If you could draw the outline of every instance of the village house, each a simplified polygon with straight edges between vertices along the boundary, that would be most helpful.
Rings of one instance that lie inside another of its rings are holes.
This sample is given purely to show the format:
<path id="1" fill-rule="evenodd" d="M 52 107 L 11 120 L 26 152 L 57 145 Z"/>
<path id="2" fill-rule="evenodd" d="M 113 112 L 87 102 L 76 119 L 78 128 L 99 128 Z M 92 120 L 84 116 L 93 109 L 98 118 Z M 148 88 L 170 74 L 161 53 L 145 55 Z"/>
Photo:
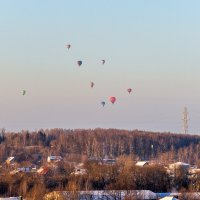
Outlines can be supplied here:
<path id="1" fill-rule="evenodd" d="M 189 170 L 189 174 L 191 175 L 195 175 L 200 174 L 200 169 L 195 167 L 190 167 Z"/>
<path id="2" fill-rule="evenodd" d="M 166 197 L 159 199 L 161 200 L 178 200 L 178 199 L 172 196 L 168 196 Z"/>
<path id="3" fill-rule="evenodd" d="M 48 156 L 47 161 L 47 162 L 51 163 L 49 162 L 58 162 L 62 160 L 62 157 L 60 156 Z"/>
<path id="4" fill-rule="evenodd" d="M 116 164 L 116 160 L 111 158 L 106 158 L 102 159 L 101 165 L 102 164 L 111 165 Z"/>
<path id="5" fill-rule="evenodd" d="M 7 164 L 10 165 L 14 163 L 14 161 L 15 157 L 8 157 L 6 161 Z"/>
<path id="6" fill-rule="evenodd" d="M 59 198 L 64 200 L 73 199 L 75 196 L 77 200 L 88 200 L 86 199 L 94 200 L 98 199 L 99 200 L 124 200 L 128 198 L 140 200 L 156 200 L 158 199 L 156 193 L 153 192 L 149 190 L 128 190 L 130 191 L 124 190 L 110 190 L 104 191 L 100 190 L 102 191 L 77 191 L 76 193 L 68 191 L 56 191 L 49 193 L 45 195 L 44 200 L 56 199 L 60 199 Z"/>
<path id="7" fill-rule="evenodd" d="M 47 174 L 49 170 L 49 168 L 44 166 L 43 166 L 41 167 L 37 170 L 37 172 L 38 174 L 43 175 Z"/>
<path id="8" fill-rule="evenodd" d="M 147 161 L 138 161 L 136 164 L 136 166 L 143 167 L 149 165 L 149 162 Z"/>
<path id="9" fill-rule="evenodd" d="M 175 162 L 177 163 L 170 164 L 169 167 L 170 170 L 174 170 L 180 168 L 187 170 L 188 170 L 190 166 L 191 165 L 183 162 Z"/>
<path id="10" fill-rule="evenodd" d="M 79 164 L 75 166 L 75 168 L 74 172 L 70 173 L 73 175 L 83 175 L 87 174 L 87 172 L 85 168 L 84 169 L 84 164 L 83 163 L 79 163 Z"/>
<path id="11" fill-rule="evenodd" d="M 19 196 L 21 197 L 0 197 L 0 200 L 23 200 L 23 197 Z"/>

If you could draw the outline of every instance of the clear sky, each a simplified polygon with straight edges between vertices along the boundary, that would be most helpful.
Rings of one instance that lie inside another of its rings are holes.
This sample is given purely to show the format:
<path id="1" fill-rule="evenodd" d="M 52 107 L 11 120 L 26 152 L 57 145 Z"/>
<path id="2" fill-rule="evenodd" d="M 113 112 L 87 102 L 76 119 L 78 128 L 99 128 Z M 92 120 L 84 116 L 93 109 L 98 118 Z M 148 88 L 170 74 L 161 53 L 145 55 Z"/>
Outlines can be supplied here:
<path id="1" fill-rule="evenodd" d="M 184 106 L 187 106 L 190 116 L 189 133 L 200 133 L 200 11 L 200 0 L 169 0 L 165 1 L 155 0 L 128 0 L 124 1 L 118 0 L 103 0 L 99 1 L 85 0 L 34 0 L 30 1 L 24 0 L 0 0 L 0 117 L 0 127 L 10 130 L 18 131 L 23 129 L 33 130 L 43 128 L 94 128 L 98 127 L 107 128 L 138 129 L 143 130 L 181 132 L 182 128 L 181 116 Z M 117 102 L 112 106 L 108 99 L 111 96 L 116 96 Z M 64 45 L 69 43 L 73 46 L 68 52 Z M 83 64 L 80 68 L 76 64 L 77 60 L 82 60 Z M 134 91 L 129 95 L 126 91 L 130 86 Z M 23 89 L 28 90 L 25 96 L 20 95 Z M 92 80 L 95 84 L 94 89 L 89 88 Z M 106 101 L 106 106 L 102 108 L 100 101 Z M 101 58 L 106 60 L 105 66 L 101 64 Z"/>

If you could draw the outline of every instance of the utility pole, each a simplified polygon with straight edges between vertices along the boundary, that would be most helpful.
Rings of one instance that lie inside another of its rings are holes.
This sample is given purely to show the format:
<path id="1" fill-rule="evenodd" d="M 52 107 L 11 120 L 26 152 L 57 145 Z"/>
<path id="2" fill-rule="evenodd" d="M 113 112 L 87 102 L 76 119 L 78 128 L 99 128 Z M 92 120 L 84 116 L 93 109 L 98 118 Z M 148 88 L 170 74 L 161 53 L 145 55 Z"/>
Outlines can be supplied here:
<path id="1" fill-rule="evenodd" d="M 188 107 L 184 107 L 183 116 L 182 120 L 183 122 L 183 130 L 184 134 L 188 134 L 189 120 L 189 114 L 187 108 Z"/>
<path id="2" fill-rule="evenodd" d="M 103 153 L 104 159 L 108 159 L 107 145 L 107 140 L 106 138 L 105 143 L 103 143 Z"/>

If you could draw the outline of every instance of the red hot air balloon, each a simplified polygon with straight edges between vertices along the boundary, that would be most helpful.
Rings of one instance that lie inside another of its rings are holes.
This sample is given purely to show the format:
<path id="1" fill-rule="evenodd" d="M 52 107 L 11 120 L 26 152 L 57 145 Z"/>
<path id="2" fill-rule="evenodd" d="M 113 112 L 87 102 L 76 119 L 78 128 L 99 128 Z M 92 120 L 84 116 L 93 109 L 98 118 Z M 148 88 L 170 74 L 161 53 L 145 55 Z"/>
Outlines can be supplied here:
<path id="1" fill-rule="evenodd" d="M 116 97 L 110 97 L 110 101 L 113 105 L 115 103 L 116 99 Z"/>
<path id="2" fill-rule="evenodd" d="M 94 82 L 91 82 L 90 85 L 92 89 L 94 86 Z"/>
<path id="3" fill-rule="evenodd" d="M 127 91 L 129 94 L 133 91 L 132 90 L 131 88 L 128 88 Z"/>

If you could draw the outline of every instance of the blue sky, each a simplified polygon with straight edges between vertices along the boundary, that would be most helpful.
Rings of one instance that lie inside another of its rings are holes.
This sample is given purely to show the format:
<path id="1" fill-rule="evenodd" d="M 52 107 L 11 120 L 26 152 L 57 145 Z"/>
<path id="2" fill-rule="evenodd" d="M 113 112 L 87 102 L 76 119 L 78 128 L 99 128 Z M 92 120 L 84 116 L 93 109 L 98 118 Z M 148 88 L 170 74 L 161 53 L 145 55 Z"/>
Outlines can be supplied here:
<path id="1" fill-rule="evenodd" d="M 142 0 L 138 1 L 130 0 L 125 1 L 115 0 L 106 1 L 78 0 L 73 1 L 63 0 L 58 1 L 48 0 L 40 1 L 9 0 L 0 2 L 0 71 L 0 88 L 1 92 L 0 117 L 0 126 L 10 130 L 18 131 L 24 129 L 33 130 L 43 128 L 93 128 L 97 127 L 108 128 L 139 129 L 143 130 L 181 132 L 181 116 L 184 106 L 188 107 L 190 117 L 189 132 L 198 134 L 200 130 L 200 110 L 199 106 L 200 98 L 199 88 L 200 82 L 199 76 L 200 72 L 200 2 L 196 0 L 188 1 L 184 0 L 152 1 Z M 117 100 L 116 105 L 111 105 L 108 100 L 109 96 L 116 96 Z M 79 68 L 76 64 L 76 60 L 83 60 L 83 65 Z M 130 86 L 134 91 L 129 95 L 125 90 Z M 73 46 L 68 52 L 64 46 L 69 43 Z M 103 109 L 99 103 L 105 99 L 106 105 Z M 27 90 L 27 96 L 20 95 L 23 89 Z M 91 90 L 90 85 L 91 80 L 95 83 L 95 87 Z M 106 64 L 102 66 L 100 60 L 105 58 Z"/>

